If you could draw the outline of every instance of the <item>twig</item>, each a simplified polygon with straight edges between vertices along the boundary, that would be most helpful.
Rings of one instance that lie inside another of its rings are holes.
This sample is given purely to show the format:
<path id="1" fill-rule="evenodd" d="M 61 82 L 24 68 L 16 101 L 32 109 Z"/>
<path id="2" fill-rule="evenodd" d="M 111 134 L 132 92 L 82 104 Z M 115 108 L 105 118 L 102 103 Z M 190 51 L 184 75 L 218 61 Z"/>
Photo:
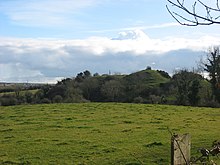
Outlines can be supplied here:
<path id="1" fill-rule="evenodd" d="M 203 25 L 220 24 L 220 21 L 217 20 L 220 18 L 220 15 L 214 18 L 213 18 L 212 14 L 214 14 L 211 12 L 219 12 L 220 14 L 219 0 L 216 0 L 216 8 L 214 8 L 210 6 L 207 5 L 200 0 L 195 0 L 195 1 L 192 7 L 192 11 L 191 11 L 186 7 L 185 6 L 185 1 L 180 2 L 180 0 L 167 0 L 173 7 L 179 9 L 190 15 L 194 17 L 191 19 L 189 19 L 183 16 L 182 15 L 172 11 L 169 8 L 167 4 L 166 7 L 171 16 L 179 23 L 182 25 L 192 26 Z M 197 1 L 206 11 L 206 16 L 200 15 L 196 13 L 196 11 Z M 187 21 L 185 22 L 187 23 L 182 22 L 181 20 Z"/>

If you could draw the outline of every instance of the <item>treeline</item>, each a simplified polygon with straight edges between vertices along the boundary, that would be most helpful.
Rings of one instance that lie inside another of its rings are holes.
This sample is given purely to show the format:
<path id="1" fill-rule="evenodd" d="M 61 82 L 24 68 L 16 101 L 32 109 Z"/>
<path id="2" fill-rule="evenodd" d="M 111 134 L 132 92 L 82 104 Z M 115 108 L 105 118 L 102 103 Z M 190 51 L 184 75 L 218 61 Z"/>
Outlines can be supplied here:
<path id="1" fill-rule="evenodd" d="M 1 105 L 33 104 L 50 103 L 67 103 L 90 102 L 118 102 L 141 103 L 164 104 L 186 105 L 197 106 L 212 106 L 216 107 L 219 106 L 218 102 L 214 99 L 212 90 L 211 83 L 200 75 L 191 71 L 183 70 L 179 71 L 171 77 L 165 71 L 151 70 L 149 67 L 145 70 L 128 75 L 102 75 L 96 74 L 92 75 L 88 70 L 80 73 L 74 78 L 67 78 L 60 81 L 54 86 L 46 85 L 35 91 L 25 90 L 27 91 L 16 91 L 12 94 L 3 94 L 0 99 Z"/>
<path id="2" fill-rule="evenodd" d="M 197 73 L 185 69 L 177 71 L 171 78 L 167 72 L 159 70 L 153 70 L 149 67 L 141 71 L 127 75 L 100 75 L 96 73 L 92 75 L 90 71 L 87 70 L 78 74 L 73 78 L 67 78 L 60 81 L 55 85 L 45 85 L 36 90 L 32 91 L 28 90 L 22 91 L 17 90 L 13 93 L 4 93 L 0 95 L 0 105 L 32 104 L 51 103 L 67 103 L 90 102 L 115 102 L 138 103 L 167 104 L 182 105 L 199 106 L 220 107 L 220 60 L 219 49 L 215 48 L 209 55 L 205 64 L 204 62 L 204 69 L 209 75 L 209 80 Z"/>

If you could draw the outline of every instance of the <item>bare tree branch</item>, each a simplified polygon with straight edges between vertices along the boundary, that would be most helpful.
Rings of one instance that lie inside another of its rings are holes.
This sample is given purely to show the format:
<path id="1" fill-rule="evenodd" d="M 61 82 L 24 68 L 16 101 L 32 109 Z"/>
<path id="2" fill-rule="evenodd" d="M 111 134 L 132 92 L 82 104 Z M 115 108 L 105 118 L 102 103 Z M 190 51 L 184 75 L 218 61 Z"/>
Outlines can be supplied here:
<path id="1" fill-rule="evenodd" d="M 167 0 L 167 2 L 171 5 L 166 5 L 166 7 L 171 16 L 179 23 L 182 25 L 190 26 L 207 25 L 216 24 L 220 24 L 220 7 L 219 0 L 216 0 L 216 2 L 214 6 L 208 5 L 203 2 L 203 0 L 194 0 L 191 6 L 192 6 L 192 8 L 188 7 L 187 2 L 189 3 L 191 1 L 192 3 L 192 0 L 187 0 L 189 1 L 183 0 Z M 170 9 L 172 8 L 173 10 Z"/>

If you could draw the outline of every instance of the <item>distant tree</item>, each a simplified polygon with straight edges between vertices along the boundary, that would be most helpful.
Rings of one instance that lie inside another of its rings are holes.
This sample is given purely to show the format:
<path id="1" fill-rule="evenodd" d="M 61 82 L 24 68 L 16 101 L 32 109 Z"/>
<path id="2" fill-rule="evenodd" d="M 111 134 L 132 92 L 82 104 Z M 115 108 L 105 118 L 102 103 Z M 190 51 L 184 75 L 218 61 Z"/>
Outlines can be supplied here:
<path id="1" fill-rule="evenodd" d="M 45 98 L 45 95 L 43 90 L 41 89 L 37 91 L 34 95 L 34 103 L 41 103 L 41 100 Z"/>
<path id="2" fill-rule="evenodd" d="M 191 72 L 187 70 L 180 70 L 172 77 L 172 81 L 174 85 L 177 89 L 177 104 L 182 105 L 194 105 L 198 104 L 199 98 L 198 93 L 199 95 L 200 82 L 201 76 L 195 73 Z M 194 100 L 191 100 L 193 96 Z"/>
<path id="3" fill-rule="evenodd" d="M 59 95 L 55 95 L 57 96 L 54 96 L 52 100 L 54 104 L 55 103 L 61 103 L 63 101 L 63 97 Z"/>
<path id="4" fill-rule="evenodd" d="M 90 77 L 91 77 L 91 75 L 90 71 L 86 70 L 86 71 L 78 73 L 75 79 L 77 82 L 81 82 L 86 79 Z"/>
<path id="5" fill-rule="evenodd" d="M 99 75 L 99 73 L 94 73 L 93 75 L 94 77 L 98 77 Z"/>
<path id="6" fill-rule="evenodd" d="M 207 57 L 207 61 L 203 63 L 204 69 L 207 73 L 208 72 L 210 79 L 210 81 L 212 85 L 212 89 L 214 97 L 214 99 L 220 103 L 220 52 L 218 47 L 214 47 L 213 50 L 210 50 Z"/>
<path id="7" fill-rule="evenodd" d="M 82 90 L 79 87 L 79 86 L 78 82 L 74 81 L 69 82 L 68 84 L 66 84 L 65 88 L 66 88 L 64 96 L 64 102 L 74 103 L 77 102 L 86 102 L 86 100 L 83 96 L 82 94 Z"/>
<path id="8" fill-rule="evenodd" d="M 96 96 L 100 87 L 100 85 L 97 79 L 98 78 L 92 77 L 85 79 L 79 86 L 82 91 L 82 93 L 85 99 L 93 101 L 94 99 L 98 97 L 99 96 Z"/>
<path id="9" fill-rule="evenodd" d="M 70 78 L 66 78 L 60 81 L 58 81 L 57 85 L 64 85 L 73 80 Z"/>
<path id="10" fill-rule="evenodd" d="M 15 96 L 18 98 L 20 95 L 21 90 L 22 90 L 21 86 L 18 86 L 18 84 L 15 88 Z"/>
<path id="11" fill-rule="evenodd" d="M 105 81 L 105 85 L 104 83 L 101 89 L 101 91 L 103 95 L 106 99 L 108 101 L 119 101 L 123 99 L 121 98 L 123 95 L 123 87 L 120 81 L 116 80 L 111 80 L 106 82 Z"/>
<path id="12" fill-rule="evenodd" d="M 170 5 L 172 6 L 173 10 L 172 12 L 170 8 L 167 4 L 167 9 L 171 15 L 176 21 L 182 25 L 193 26 L 203 25 L 220 24 L 220 1 L 218 0 L 212 0 L 207 2 L 204 0 L 167 0 Z"/>
<path id="13" fill-rule="evenodd" d="M 159 96 L 154 95 L 150 95 L 149 98 L 150 103 L 153 104 L 157 104 L 161 102 L 161 97 Z"/>
<path id="14" fill-rule="evenodd" d="M 67 85 L 65 84 L 58 84 L 60 83 L 57 84 L 50 89 L 47 93 L 47 99 L 48 97 L 51 101 L 56 95 L 60 95 L 63 99 L 65 97 L 65 93 L 67 89 Z"/>
<path id="15" fill-rule="evenodd" d="M 134 104 L 135 103 L 144 103 L 144 99 L 140 96 L 136 97 L 133 99 Z"/>
<path id="16" fill-rule="evenodd" d="M 87 70 L 83 72 L 84 76 L 84 78 L 88 78 L 92 76 L 91 75 L 90 71 Z"/>
<path id="17" fill-rule="evenodd" d="M 151 70 L 151 66 L 147 66 L 146 70 Z"/>
<path id="18" fill-rule="evenodd" d="M 84 78 L 83 75 L 83 73 L 81 72 L 79 73 L 78 73 L 75 79 L 77 82 L 82 82 Z"/>
<path id="19" fill-rule="evenodd" d="M 53 86 L 46 84 L 48 85 L 44 85 L 41 89 L 41 90 L 43 93 L 43 97 L 46 98 L 48 98 L 48 93 L 52 87 Z M 42 93 L 41 93 L 41 94 L 42 94 Z"/>
<path id="20" fill-rule="evenodd" d="M 8 106 L 17 105 L 18 103 L 18 102 L 17 98 L 12 95 L 3 95 L 0 99 L 0 104 L 3 106 Z"/>
<path id="21" fill-rule="evenodd" d="M 29 102 L 29 104 L 33 102 L 34 96 L 31 92 L 27 91 L 25 93 L 25 99 L 28 104 Z"/>
<path id="22" fill-rule="evenodd" d="M 201 87 L 200 81 L 198 79 L 194 79 L 192 82 L 191 86 L 189 88 L 188 98 L 190 105 L 196 106 L 196 104 L 197 106 L 201 98 L 199 95 L 199 91 Z"/>
<path id="23" fill-rule="evenodd" d="M 42 104 L 50 104 L 51 102 L 52 101 L 47 98 L 43 98 L 40 102 Z"/>

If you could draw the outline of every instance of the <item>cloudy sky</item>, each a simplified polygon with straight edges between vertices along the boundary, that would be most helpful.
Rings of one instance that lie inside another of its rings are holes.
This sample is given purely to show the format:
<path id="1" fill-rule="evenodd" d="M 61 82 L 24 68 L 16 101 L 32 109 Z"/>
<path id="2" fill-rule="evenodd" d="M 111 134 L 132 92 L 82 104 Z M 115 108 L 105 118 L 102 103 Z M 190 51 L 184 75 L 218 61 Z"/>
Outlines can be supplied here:
<path id="1" fill-rule="evenodd" d="M 97 72 L 101 74 L 108 73 L 129 73 L 144 69 L 149 65 L 154 69 L 162 69 L 172 74 L 176 68 L 191 68 L 196 67 L 199 60 L 205 56 L 206 52 L 210 46 L 220 45 L 220 26 L 218 25 L 191 27 L 182 26 L 175 22 L 166 10 L 167 0 L 60 0 L 0 0 L 0 82 L 42 82 L 51 83 L 66 77 L 73 77 L 78 73 L 85 70 L 89 70 L 93 73 Z"/>

